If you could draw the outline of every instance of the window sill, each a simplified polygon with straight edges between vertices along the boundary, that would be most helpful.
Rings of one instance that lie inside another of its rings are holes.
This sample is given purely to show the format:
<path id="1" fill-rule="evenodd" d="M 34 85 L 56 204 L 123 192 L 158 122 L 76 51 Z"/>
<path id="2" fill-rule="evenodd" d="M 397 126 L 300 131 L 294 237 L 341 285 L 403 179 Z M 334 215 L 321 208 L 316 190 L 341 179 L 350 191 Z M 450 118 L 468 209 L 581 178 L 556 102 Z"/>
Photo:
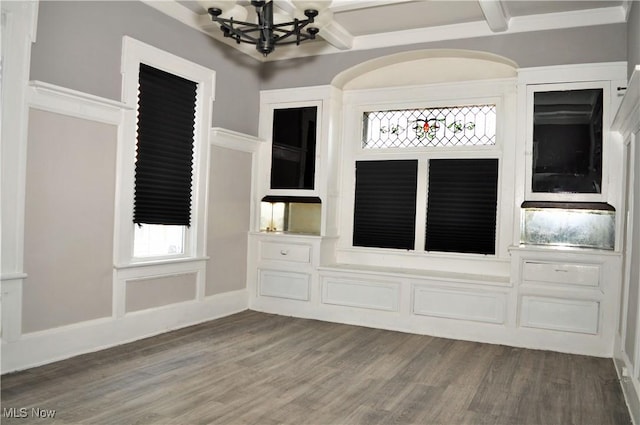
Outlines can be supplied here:
<path id="1" fill-rule="evenodd" d="M 205 256 L 201 257 L 182 257 L 168 258 L 147 260 L 137 261 L 125 264 L 118 264 L 114 265 L 114 269 L 118 270 L 122 270 L 143 267 L 163 265 L 184 263 L 206 261 L 211 257 Z"/>

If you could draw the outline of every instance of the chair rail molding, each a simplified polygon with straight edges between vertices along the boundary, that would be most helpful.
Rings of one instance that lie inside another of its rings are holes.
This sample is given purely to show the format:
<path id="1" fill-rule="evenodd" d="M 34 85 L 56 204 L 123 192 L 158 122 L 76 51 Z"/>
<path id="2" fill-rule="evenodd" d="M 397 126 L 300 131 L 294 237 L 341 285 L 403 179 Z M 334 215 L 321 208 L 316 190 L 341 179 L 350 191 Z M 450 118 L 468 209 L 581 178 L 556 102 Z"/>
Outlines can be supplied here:
<path id="1" fill-rule="evenodd" d="M 255 152 L 264 140 L 257 137 L 219 127 L 213 127 L 210 131 L 210 143 L 215 146 L 251 153 Z"/>
<path id="2" fill-rule="evenodd" d="M 132 109 L 124 103 L 108 99 L 63 87 L 39 81 L 31 81 L 29 84 L 28 98 L 29 106 L 32 108 L 99 122 L 115 125 L 120 125 L 122 120 L 122 111 Z"/>

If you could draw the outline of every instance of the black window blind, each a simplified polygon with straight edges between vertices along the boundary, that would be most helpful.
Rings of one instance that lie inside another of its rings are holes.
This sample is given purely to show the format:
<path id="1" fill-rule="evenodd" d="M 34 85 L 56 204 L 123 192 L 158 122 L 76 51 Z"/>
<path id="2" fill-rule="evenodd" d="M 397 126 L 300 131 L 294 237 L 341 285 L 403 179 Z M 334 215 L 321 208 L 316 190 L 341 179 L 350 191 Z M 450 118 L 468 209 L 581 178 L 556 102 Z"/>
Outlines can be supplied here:
<path id="1" fill-rule="evenodd" d="M 405 249 L 413 251 L 415 242 L 416 202 L 418 160 L 390 160 L 388 161 L 356 161 L 356 178 L 354 216 L 353 246 Z"/>
<path id="2" fill-rule="evenodd" d="M 197 83 L 188 80 L 144 64 L 140 64 L 139 83 L 137 145 L 135 177 L 134 222 L 139 224 L 190 225 L 195 108 Z"/>
<path id="3" fill-rule="evenodd" d="M 451 252 L 486 254 L 495 254 L 496 215 L 497 203 L 498 159 L 431 159 L 429 163 L 429 180 L 425 250 Z"/>

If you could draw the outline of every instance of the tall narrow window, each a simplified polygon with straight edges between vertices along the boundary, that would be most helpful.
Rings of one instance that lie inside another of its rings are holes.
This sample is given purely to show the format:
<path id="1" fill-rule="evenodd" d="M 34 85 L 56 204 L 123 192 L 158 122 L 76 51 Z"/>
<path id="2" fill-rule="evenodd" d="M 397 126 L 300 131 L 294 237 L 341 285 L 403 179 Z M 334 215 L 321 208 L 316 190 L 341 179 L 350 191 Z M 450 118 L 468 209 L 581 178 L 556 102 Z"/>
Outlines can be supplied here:
<path id="1" fill-rule="evenodd" d="M 603 88 L 591 89 L 534 92 L 532 176 L 532 191 L 536 193 L 602 193 L 603 119 Z"/>
<path id="2" fill-rule="evenodd" d="M 497 201 L 498 159 L 430 159 L 429 164 L 429 181 L 425 251 L 436 251 L 484 254 L 495 254 L 496 217 Z"/>
<path id="3" fill-rule="evenodd" d="M 390 160 L 388 161 L 356 161 L 356 180 L 354 214 L 353 245 L 365 247 L 390 248 L 413 250 L 415 242 L 416 202 L 418 160 Z"/>
<path id="4" fill-rule="evenodd" d="M 305 189 L 312 190 L 314 186 L 315 166 L 317 106 L 305 107 L 278 109 L 273 110 L 271 189 Z"/>
<path id="5" fill-rule="evenodd" d="M 179 254 L 183 252 L 184 228 L 191 225 L 191 202 L 193 162 L 195 111 L 197 83 L 144 64 L 140 64 L 139 81 L 136 165 L 135 169 L 134 222 L 139 225 L 135 235 L 134 256 L 150 256 Z"/>

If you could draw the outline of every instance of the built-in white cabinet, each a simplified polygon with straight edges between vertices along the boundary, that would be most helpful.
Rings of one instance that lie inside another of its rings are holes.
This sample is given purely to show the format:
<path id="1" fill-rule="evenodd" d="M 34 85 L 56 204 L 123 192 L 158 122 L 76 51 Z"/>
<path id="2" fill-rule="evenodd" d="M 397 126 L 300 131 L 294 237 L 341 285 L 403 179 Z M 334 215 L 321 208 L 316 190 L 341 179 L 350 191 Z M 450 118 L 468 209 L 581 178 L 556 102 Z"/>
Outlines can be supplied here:
<path id="1" fill-rule="evenodd" d="M 257 295 L 262 296 L 304 301 L 309 301 L 311 278 L 313 271 L 312 254 L 314 250 L 314 239 L 307 240 L 298 238 L 294 240 L 278 238 L 258 238 L 257 243 L 259 259 L 258 288 Z"/>
<path id="2" fill-rule="evenodd" d="M 322 262 L 333 262 L 333 245 L 337 231 L 337 218 L 338 176 L 335 171 L 339 153 L 336 122 L 340 112 L 340 92 L 336 88 L 326 86 L 298 89 L 265 91 L 261 93 L 259 136 L 265 141 L 259 149 L 254 171 L 251 230 L 249 238 L 248 285 L 250 289 L 250 303 L 253 309 L 286 313 L 289 308 L 292 314 L 306 309 L 305 305 L 320 302 L 317 269 Z"/>
<path id="3" fill-rule="evenodd" d="M 551 331 L 559 335 L 572 333 L 575 340 L 581 333 L 584 345 L 600 344 L 604 348 L 612 345 L 614 339 L 620 276 L 621 254 L 600 250 L 576 249 L 562 249 L 551 247 L 520 246 L 512 249 L 512 275 L 515 279 L 518 302 L 517 327 Z"/>
<path id="4" fill-rule="evenodd" d="M 266 232 L 252 232 L 249 236 L 249 266 L 248 273 L 250 293 L 250 303 L 254 309 L 274 312 L 278 312 L 279 308 L 293 308 L 292 314 L 299 309 L 304 310 L 304 305 L 319 302 L 320 296 L 318 285 L 317 269 L 320 264 L 323 253 L 332 250 L 325 246 L 333 239 L 312 235 L 306 235 Z"/>
<path id="5" fill-rule="evenodd" d="M 378 152 L 361 148 L 363 113 L 395 107 L 380 102 L 381 89 L 338 89 L 329 86 L 267 91 L 261 94 L 260 138 L 265 141 L 259 150 L 254 177 L 252 227 L 249 237 L 248 286 L 250 290 L 250 308 L 266 312 L 468 340 L 607 357 L 612 356 L 618 315 L 623 252 L 620 236 L 624 221 L 621 186 L 623 172 L 615 166 L 623 153 L 610 129 L 612 116 L 619 102 L 612 87 L 618 86 L 623 64 L 596 66 L 518 70 L 518 77 L 507 82 L 477 82 L 476 90 L 506 86 L 505 95 L 497 100 L 500 135 L 496 146 L 482 150 L 482 157 L 497 157 L 500 165 L 495 254 L 394 249 L 351 244 L 355 201 L 354 162 L 361 159 L 378 160 Z M 284 155 L 284 149 L 273 141 L 274 119 L 282 110 L 315 111 L 316 136 L 313 187 L 287 188 L 272 185 L 274 155 Z M 573 129 L 579 132 L 567 150 L 587 148 L 583 162 L 575 165 L 554 163 L 554 144 L 559 138 L 548 133 Z M 443 85 L 413 88 L 410 108 L 446 104 L 450 95 Z M 428 151 L 415 148 L 426 166 L 418 167 L 416 193 L 421 192 L 416 210 L 423 219 L 428 215 Z M 261 216 L 261 201 L 288 203 L 282 219 L 267 220 Z M 562 219 L 550 227 L 544 209 L 562 210 Z M 581 111 L 579 123 L 565 120 L 575 111 L 562 109 L 566 102 Z M 405 158 L 404 153 L 387 147 L 385 161 Z M 577 166 L 589 179 L 571 180 L 570 173 Z M 426 233 L 417 231 L 418 246 L 424 246 Z M 600 141 L 591 142 L 591 128 L 602 135 Z M 588 208 L 591 222 L 578 227 Z M 556 182 L 569 184 L 556 191 Z M 393 87 L 395 92 L 409 88 Z"/>
<path id="6" fill-rule="evenodd" d="M 276 231 L 298 234 L 302 233 L 326 236 L 334 236 L 337 232 L 337 214 L 338 180 L 337 165 L 339 158 L 338 138 L 335 133 L 338 129 L 341 93 L 338 89 L 328 86 L 306 88 L 264 91 L 261 95 L 259 133 L 264 142 L 258 151 L 253 188 L 253 198 L 252 231 Z M 265 207 L 279 216 L 272 220 L 265 220 Z"/>

